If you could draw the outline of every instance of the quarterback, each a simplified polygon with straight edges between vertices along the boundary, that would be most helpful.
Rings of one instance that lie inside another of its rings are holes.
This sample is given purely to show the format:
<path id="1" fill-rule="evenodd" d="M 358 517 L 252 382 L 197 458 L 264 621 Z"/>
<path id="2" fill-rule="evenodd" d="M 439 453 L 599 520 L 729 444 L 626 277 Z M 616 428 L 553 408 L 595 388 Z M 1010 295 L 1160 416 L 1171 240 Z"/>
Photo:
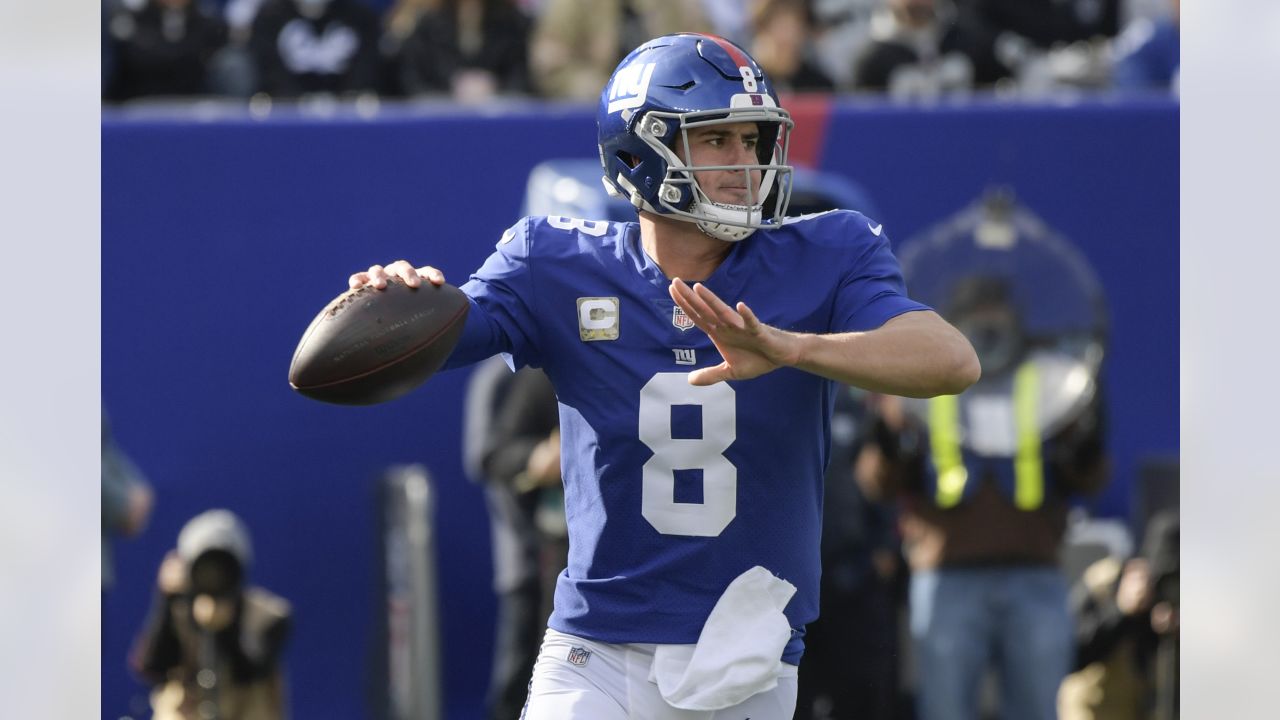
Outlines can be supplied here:
<path id="1" fill-rule="evenodd" d="M 461 288 L 472 303 L 462 336 L 448 363 L 455 368 L 501 353 L 514 366 L 541 366 L 555 385 L 559 406 L 570 562 L 557 583 L 554 612 L 534 671 L 524 717 L 535 720 L 653 718 L 782 720 L 792 718 L 805 625 L 818 616 L 820 518 L 831 411 L 837 382 L 911 398 L 960 393 L 979 378 L 979 363 L 968 340 L 929 308 L 908 298 L 882 224 L 850 210 L 786 218 L 791 181 L 786 155 L 793 123 L 758 64 L 738 46 L 712 35 L 681 34 L 652 39 L 625 57 L 602 92 L 598 113 L 599 148 L 606 188 L 636 206 L 638 222 L 620 223 L 559 217 L 524 217 L 506 231 L 483 266 Z M 412 285 L 445 282 L 441 270 L 401 260 L 351 275 L 350 286 L 383 288 L 395 276 Z"/>

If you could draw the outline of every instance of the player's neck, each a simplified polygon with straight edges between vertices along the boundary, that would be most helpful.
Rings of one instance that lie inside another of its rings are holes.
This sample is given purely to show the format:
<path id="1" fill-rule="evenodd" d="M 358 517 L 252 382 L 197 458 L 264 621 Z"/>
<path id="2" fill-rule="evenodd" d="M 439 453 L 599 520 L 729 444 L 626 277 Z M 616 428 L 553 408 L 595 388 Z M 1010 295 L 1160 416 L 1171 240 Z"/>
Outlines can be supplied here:
<path id="1" fill-rule="evenodd" d="M 677 277 L 693 282 L 705 280 L 716 270 L 732 249 L 732 243 L 705 235 L 695 224 L 641 212 L 639 219 L 643 249 L 669 279 Z"/>

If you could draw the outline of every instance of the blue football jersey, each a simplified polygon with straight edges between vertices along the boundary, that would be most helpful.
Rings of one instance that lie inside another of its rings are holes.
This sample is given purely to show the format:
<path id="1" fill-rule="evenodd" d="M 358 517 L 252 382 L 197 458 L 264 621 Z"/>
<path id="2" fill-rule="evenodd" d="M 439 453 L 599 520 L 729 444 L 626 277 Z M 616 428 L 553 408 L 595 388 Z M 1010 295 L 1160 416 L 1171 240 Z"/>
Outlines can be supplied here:
<path id="1" fill-rule="evenodd" d="M 464 333 L 448 364 L 454 367 L 506 352 L 515 366 L 542 366 L 557 389 L 561 425 L 563 477 L 570 547 L 567 569 L 558 577 L 551 628 L 607 642 L 694 643 L 717 599 L 735 577 L 758 564 L 798 587 L 785 612 L 794 630 L 783 660 L 799 663 L 804 625 L 817 618 L 823 474 L 827 460 L 834 382 L 787 367 L 753 379 L 699 387 L 688 385 L 688 372 L 723 360 L 709 339 L 678 309 L 668 294 L 669 280 L 642 248 L 639 224 L 529 216 L 507 230 L 490 257 L 462 288 L 472 302 Z M 907 298 L 899 267 L 877 225 L 854 211 L 835 211 L 786 221 L 737 243 L 710 278 L 696 278 L 731 305 L 744 300 L 764 323 L 792 331 L 819 333 L 871 330 L 900 313 L 927 308 Z"/>

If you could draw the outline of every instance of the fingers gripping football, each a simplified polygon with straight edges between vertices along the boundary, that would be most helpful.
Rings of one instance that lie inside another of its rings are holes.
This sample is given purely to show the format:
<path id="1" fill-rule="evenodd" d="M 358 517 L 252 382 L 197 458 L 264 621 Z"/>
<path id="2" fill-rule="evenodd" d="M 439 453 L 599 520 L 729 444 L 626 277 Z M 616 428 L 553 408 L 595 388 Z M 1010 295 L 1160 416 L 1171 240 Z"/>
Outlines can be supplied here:
<path id="1" fill-rule="evenodd" d="M 349 288 L 355 289 L 368 285 L 378 290 L 384 290 L 388 281 L 393 278 L 399 278 L 410 287 L 419 287 L 423 278 L 435 286 L 443 285 L 445 281 L 443 273 L 439 270 L 431 266 L 416 268 L 406 260 L 398 260 L 387 265 L 373 265 L 367 271 L 354 273 L 349 278 Z"/>

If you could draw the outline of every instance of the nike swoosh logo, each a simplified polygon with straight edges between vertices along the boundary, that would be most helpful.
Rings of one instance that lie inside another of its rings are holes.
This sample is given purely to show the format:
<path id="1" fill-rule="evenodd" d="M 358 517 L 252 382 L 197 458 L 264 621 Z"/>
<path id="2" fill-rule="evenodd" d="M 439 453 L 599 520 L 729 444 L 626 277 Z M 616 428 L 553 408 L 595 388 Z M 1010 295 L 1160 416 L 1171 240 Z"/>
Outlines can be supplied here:
<path id="1" fill-rule="evenodd" d="M 882 223 L 872 226 L 868 222 L 868 227 L 874 235 L 878 237 L 881 235 L 882 227 L 883 227 Z"/>

